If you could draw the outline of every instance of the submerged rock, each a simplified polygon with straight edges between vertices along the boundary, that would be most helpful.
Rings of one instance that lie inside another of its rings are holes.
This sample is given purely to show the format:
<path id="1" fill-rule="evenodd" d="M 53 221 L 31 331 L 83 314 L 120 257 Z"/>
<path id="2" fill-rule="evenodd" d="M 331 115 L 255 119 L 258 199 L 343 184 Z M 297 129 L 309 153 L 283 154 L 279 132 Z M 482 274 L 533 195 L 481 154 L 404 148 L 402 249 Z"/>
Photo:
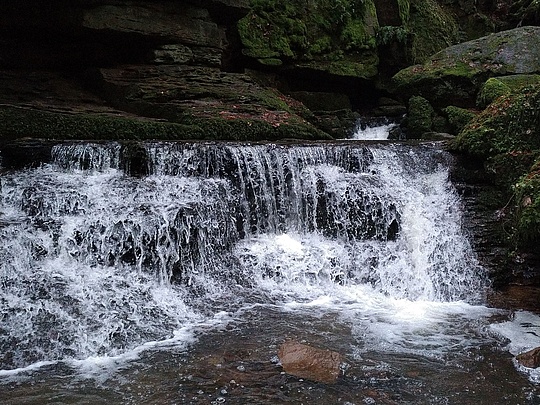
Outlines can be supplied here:
<path id="1" fill-rule="evenodd" d="M 529 368 L 535 368 L 540 367 L 540 346 L 529 351 L 520 354 L 516 356 L 517 362 L 523 366 Z"/>
<path id="2" fill-rule="evenodd" d="M 302 378 L 324 383 L 334 383 L 340 375 L 340 367 L 343 360 L 343 356 L 337 352 L 318 348 L 292 341 L 282 343 L 279 349 L 278 354 L 283 369 L 289 374 Z"/>

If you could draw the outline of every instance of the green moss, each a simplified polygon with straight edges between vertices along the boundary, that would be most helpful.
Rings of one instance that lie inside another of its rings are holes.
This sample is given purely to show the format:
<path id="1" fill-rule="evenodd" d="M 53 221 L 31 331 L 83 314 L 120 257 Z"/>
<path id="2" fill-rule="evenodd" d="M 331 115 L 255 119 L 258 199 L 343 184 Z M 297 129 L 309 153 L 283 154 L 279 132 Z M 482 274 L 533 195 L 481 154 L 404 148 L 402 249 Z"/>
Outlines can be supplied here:
<path id="1" fill-rule="evenodd" d="M 309 53 L 313 55 L 316 55 L 328 53 L 333 51 L 332 40 L 329 35 L 323 35 L 322 37 L 318 39 L 309 47 L 308 52 Z"/>
<path id="2" fill-rule="evenodd" d="M 516 216 L 516 240 L 519 245 L 532 247 L 536 249 L 540 240 L 540 160 L 537 160 L 528 173 L 522 177 L 515 187 L 516 199 L 518 204 Z"/>
<path id="3" fill-rule="evenodd" d="M 140 140 L 144 139 L 177 140 L 207 139 L 212 140 L 276 140 L 284 138 L 313 139 L 331 139 L 329 135 L 307 124 L 300 123 L 272 124 L 261 120 L 251 119 L 208 119 L 186 118 L 184 123 L 160 122 L 122 117 L 115 117 L 102 115 L 57 113 L 16 107 L 2 106 L 0 110 L 0 139 L 13 139 L 27 137 L 66 140 L 74 139 L 87 140 Z"/>
<path id="4" fill-rule="evenodd" d="M 410 3 L 410 15 L 407 27 L 413 36 L 410 59 L 412 63 L 422 63 L 430 56 L 443 49 L 460 41 L 458 24 L 452 16 L 447 12 L 434 0 L 412 0 Z M 400 15 L 402 10 L 400 6 Z"/>
<path id="5" fill-rule="evenodd" d="M 267 65 L 277 65 L 277 58 L 283 62 L 292 61 L 308 61 L 314 58 L 335 61 L 341 59 L 345 53 L 353 53 L 375 47 L 375 29 L 377 21 L 373 0 L 251 0 L 252 11 L 238 23 L 238 29 L 243 46 L 243 53 Z"/>
<path id="6" fill-rule="evenodd" d="M 475 113 L 469 110 L 453 106 L 448 106 L 443 110 L 448 118 L 448 122 L 453 133 L 456 134 L 460 132 L 476 115 Z"/>
<path id="7" fill-rule="evenodd" d="M 466 126 L 456 139 L 453 145 L 456 149 L 485 158 L 510 151 L 528 151 L 540 149 L 540 85 L 527 87 L 517 94 L 511 94 L 499 97 Z"/>
<path id="8" fill-rule="evenodd" d="M 493 183 L 499 187 L 506 197 L 507 200 L 514 192 L 514 187 L 517 181 L 522 177 L 524 173 L 527 173 L 534 162 L 538 157 L 538 152 L 520 151 L 515 150 L 508 152 L 502 153 L 491 157 L 487 159 L 485 164 L 486 170 L 492 177 Z"/>
<path id="9" fill-rule="evenodd" d="M 492 180 L 501 192 L 504 198 L 498 202 L 498 206 L 512 221 L 506 228 L 512 243 L 518 248 L 525 248 L 537 245 L 540 241 L 540 84 L 528 87 L 524 87 L 521 91 L 500 96 L 466 126 L 456 139 L 452 146 L 456 149 L 483 159 L 487 171 L 492 174 Z"/>
<path id="10" fill-rule="evenodd" d="M 455 61 L 452 63 L 444 63 L 434 60 L 421 65 L 415 65 L 402 70 L 392 77 L 392 82 L 397 92 L 408 94 L 419 94 L 433 101 L 441 101 L 439 103 L 448 105 L 449 99 L 466 98 L 470 97 L 467 88 L 472 86 L 478 81 L 482 81 L 483 72 L 479 69 L 460 61 Z"/>
<path id="11" fill-rule="evenodd" d="M 407 124 L 408 133 L 407 134 L 408 138 L 419 138 L 426 132 L 432 131 L 431 130 L 433 122 L 432 119 L 434 114 L 434 110 L 430 104 L 425 98 L 418 96 L 414 96 L 409 99 L 409 106 Z"/>
<path id="12" fill-rule="evenodd" d="M 477 107 L 484 108 L 500 96 L 521 90 L 523 87 L 540 83 L 540 75 L 513 75 L 509 76 L 501 76 L 489 79 L 485 82 L 480 91 L 477 98 Z"/>
<path id="13" fill-rule="evenodd" d="M 505 84 L 501 81 L 496 78 L 489 78 L 484 84 L 478 94 L 476 103 L 479 108 L 484 108 L 491 103 L 500 96 L 508 94 L 511 90 L 509 86 Z"/>
<path id="14" fill-rule="evenodd" d="M 53 139 L 104 139 L 111 140 L 134 139 L 197 139 L 203 136 L 199 127 L 180 124 L 102 115 L 56 113 L 38 110 L 5 106 L 1 106 L 0 111 L 0 138 L 7 139 L 30 137 Z"/>
<path id="15" fill-rule="evenodd" d="M 363 21 L 357 20 L 352 20 L 344 27 L 341 33 L 340 38 L 344 45 L 346 50 L 356 49 L 355 50 L 366 48 L 366 49 L 373 48 L 374 44 L 375 38 L 369 33 L 367 28 Z"/>
<path id="16" fill-rule="evenodd" d="M 388 45 L 394 43 L 400 43 L 406 45 L 408 40 L 409 33 L 407 29 L 403 27 L 389 26 L 379 27 L 376 36 L 376 41 L 377 45 Z"/>
<path id="17" fill-rule="evenodd" d="M 217 140 L 252 141 L 291 139 L 303 139 L 307 140 L 328 139 L 332 139 L 330 135 L 316 129 L 312 126 L 300 123 L 296 124 L 272 124 L 265 121 L 252 119 L 195 119 L 190 122 L 203 130 L 204 135 L 204 139 Z"/>
<path id="18" fill-rule="evenodd" d="M 359 77 L 367 78 L 374 77 L 377 73 L 376 64 L 362 63 L 350 61 L 343 61 L 339 62 L 333 62 L 327 65 L 324 70 L 328 71 L 329 73 L 342 76 Z"/>
<path id="19" fill-rule="evenodd" d="M 399 15 L 401 19 L 403 26 L 407 26 L 408 23 L 410 18 L 410 1 L 408 0 L 398 0 L 398 3 Z"/>

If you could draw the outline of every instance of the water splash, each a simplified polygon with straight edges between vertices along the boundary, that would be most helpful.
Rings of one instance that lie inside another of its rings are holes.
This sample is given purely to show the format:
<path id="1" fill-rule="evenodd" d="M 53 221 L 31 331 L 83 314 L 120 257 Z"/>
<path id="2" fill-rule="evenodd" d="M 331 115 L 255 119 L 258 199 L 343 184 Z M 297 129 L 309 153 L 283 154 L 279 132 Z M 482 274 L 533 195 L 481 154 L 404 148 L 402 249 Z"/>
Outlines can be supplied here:
<path id="1" fill-rule="evenodd" d="M 381 125 L 380 123 L 359 123 L 351 139 L 358 140 L 388 140 L 389 136 L 391 130 L 398 125 L 394 123 L 385 123 Z"/>
<path id="2" fill-rule="evenodd" d="M 37 361 L 98 356 L 116 356 L 148 342 L 167 339 L 189 324 L 201 322 L 222 310 L 230 311 L 255 299 L 268 303 L 309 302 L 326 295 L 333 303 L 360 302 L 365 298 L 353 298 L 355 289 L 395 300 L 432 301 L 476 300 L 485 282 L 461 228 L 459 199 L 448 181 L 448 155 L 426 147 L 389 146 L 368 148 L 358 145 L 303 146 L 151 143 L 142 145 L 144 170 L 127 169 L 125 147 L 115 144 L 64 144 L 53 147 L 53 164 L 5 175 L 2 180 L 0 218 L 0 271 L 2 323 L 0 337 L 2 368 L 22 367 Z M 150 174 L 142 177 L 128 176 L 133 172 Z"/>

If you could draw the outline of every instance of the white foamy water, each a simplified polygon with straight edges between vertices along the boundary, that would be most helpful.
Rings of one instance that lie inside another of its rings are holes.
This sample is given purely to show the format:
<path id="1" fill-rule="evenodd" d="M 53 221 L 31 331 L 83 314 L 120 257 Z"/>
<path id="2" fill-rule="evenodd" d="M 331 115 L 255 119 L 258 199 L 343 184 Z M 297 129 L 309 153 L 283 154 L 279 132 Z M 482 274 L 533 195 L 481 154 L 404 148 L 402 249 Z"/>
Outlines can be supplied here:
<path id="1" fill-rule="evenodd" d="M 376 124 L 372 125 L 366 125 L 364 129 L 362 126 L 358 126 L 358 127 L 353 135 L 352 139 L 359 140 L 387 140 L 389 135 L 390 130 L 396 126 L 396 124 L 387 124 L 381 125 Z"/>
<path id="2" fill-rule="evenodd" d="M 352 329 L 354 353 L 376 350 L 442 357 L 445 351 L 465 348 L 487 338 L 475 325 L 491 312 L 481 305 L 486 281 L 461 227 L 460 201 L 448 178 L 448 155 L 423 147 L 392 146 L 367 149 L 361 146 L 193 145 L 147 144 L 149 177 L 132 178 L 120 171 L 122 150 L 118 145 L 65 145 L 54 149 L 55 163 L 6 175 L 2 179 L 0 215 L 0 270 L 2 323 L 0 327 L 1 369 L 10 370 L 59 360 L 86 370 L 116 369 L 120 363 L 136 359 L 141 351 L 169 344 L 187 348 L 205 328 L 216 328 L 258 306 L 319 314 L 339 312 L 338 320 Z"/>
<path id="3" fill-rule="evenodd" d="M 490 326 L 490 329 L 507 339 L 506 349 L 515 356 L 533 349 L 540 347 L 540 317 L 536 314 L 526 311 L 518 311 L 512 314 L 511 319 L 505 322 L 497 323 Z M 540 368 L 533 369 L 525 367 L 515 362 L 517 368 L 529 376 L 530 380 L 536 383 L 540 383 Z"/>

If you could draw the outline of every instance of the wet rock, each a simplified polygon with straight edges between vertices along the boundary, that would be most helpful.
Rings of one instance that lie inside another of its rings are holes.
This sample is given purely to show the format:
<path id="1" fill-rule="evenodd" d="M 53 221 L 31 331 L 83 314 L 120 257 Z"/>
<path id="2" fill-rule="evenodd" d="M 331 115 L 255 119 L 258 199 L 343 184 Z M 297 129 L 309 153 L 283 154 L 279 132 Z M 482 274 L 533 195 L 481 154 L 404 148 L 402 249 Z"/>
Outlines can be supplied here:
<path id="1" fill-rule="evenodd" d="M 278 354 L 283 369 L 289 374 L 302 378 L 325 383 L 334 383 L 340 375 L 340 366 L 343 360 L 342 355 L 337 352 L 318 348 L 292 341 L 282 343 L 279 349 Z"/>
<path id="2" fill-rule="evenodd" d="M 481 86 L 489 77 L 519 74 L 534 74 L 540 72 L 540 27 L 522 27 L 511 30 L 501 32 L 449 47 L 432 56 L 425 64 L 412 66 L 402 70 L 393 77 L 398 93 L 409 96 L 418 95 L 427 99 L 435 106 L 441 106 L 454 105 L 462 107 L 473 107 L 476 102 L 476 96 Z"/>
<path id="3" fill-rule="evenodd" d="M 529 351 L 520 354 L 516 356 L 517 362 L 523 366 L 529 368 L 535 368 L 540 367 L 540 346 Z"/>
<path id="4" fill-rule="evenodd" d="M 103 5 L 85 10 L 81 26 L 88 29 L 139 35 L 151 37 L 164 38 L 177 41 L 181 43 L 221 48 L 223 36 L 216 23 L 212 21 L 207 10 L 174 3 L 127 3 L 118 5 Z"/>

